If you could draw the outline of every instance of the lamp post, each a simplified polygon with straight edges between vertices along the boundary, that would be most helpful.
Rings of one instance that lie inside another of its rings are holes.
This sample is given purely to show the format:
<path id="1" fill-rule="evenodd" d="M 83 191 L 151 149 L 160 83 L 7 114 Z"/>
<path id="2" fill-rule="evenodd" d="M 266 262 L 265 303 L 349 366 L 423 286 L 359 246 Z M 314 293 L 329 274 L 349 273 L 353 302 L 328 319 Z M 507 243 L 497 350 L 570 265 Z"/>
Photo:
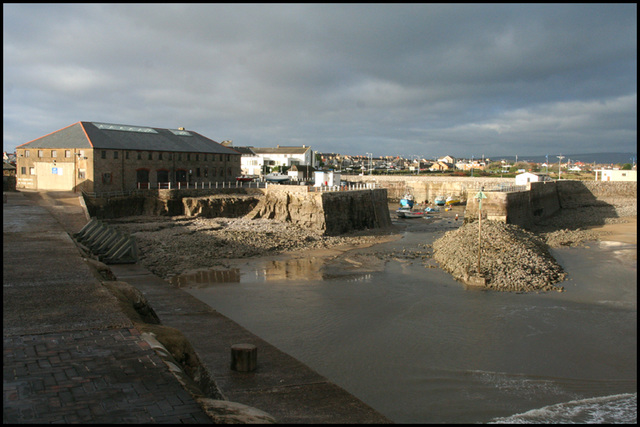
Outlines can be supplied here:
<path id="1" fill-rule="evenodd" d="M 369 175 L 371 175 L 371 169 L 372 157 L 372 153 L 365 153 L 367 154 L 367 158 L 369 161 Z"/>
<path id="2" fill-rule="evenodd" d="M 548 172 L 548 155 L 549 154 L 545 155 L 546 160 L 545 165 L 545 172 L 549 173 Z"/>
<path id="3" fill-rule="evenodd" d="M 557 156 L 557 157 L 559 160 L 559 175 L 558 180 L 560 180 L 561 176 L 561 160 L 565 157 L 561 155 Z"/>

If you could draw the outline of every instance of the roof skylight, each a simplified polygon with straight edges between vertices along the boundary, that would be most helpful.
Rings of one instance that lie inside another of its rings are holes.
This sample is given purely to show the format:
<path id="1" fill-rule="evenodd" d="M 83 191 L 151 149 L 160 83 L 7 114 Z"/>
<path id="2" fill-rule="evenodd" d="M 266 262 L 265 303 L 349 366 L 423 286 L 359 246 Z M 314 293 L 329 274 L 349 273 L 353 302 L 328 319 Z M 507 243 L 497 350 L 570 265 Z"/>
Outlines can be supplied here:
<path id="1" fill-rule="evenodd" d="M 113 130 L 133 132 L 146 133 L 157 133 L 157 131 L 151 128 L 122 125 L 109 124 L 99 123 L 93 123 L 98 129 L 105 130 Z"/>

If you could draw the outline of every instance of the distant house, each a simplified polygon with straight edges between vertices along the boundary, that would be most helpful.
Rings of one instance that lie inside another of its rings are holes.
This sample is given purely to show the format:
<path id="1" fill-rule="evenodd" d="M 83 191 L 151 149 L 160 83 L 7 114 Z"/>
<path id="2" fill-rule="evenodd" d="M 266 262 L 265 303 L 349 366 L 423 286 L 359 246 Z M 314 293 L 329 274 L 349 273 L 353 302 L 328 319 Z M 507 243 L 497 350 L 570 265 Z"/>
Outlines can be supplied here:
<path id="1" fill-rule="evenodd" d="M 294 165 L 306 165 L 315 166 L 315 157 L 312 148 L 306 145 L 300 146 L 282 146 L 278 145 L 274 148 L 267 148 L 251 147 L 256 154 L 258 156 L 262 158 L 263 164 L 267 173 L 276 167 L 280 167 L 281 172 L 283 167 L 288 168 Z"/>
<path id="2" fill-rule="evenodd" d="M 599 174 L 601 181 L 637 181 L 637 170 L 616 170 L 604 169 L 595 170 L 595 179 L 597 182 Z"/>
<path id="3" fill-rule="evenodd" d="M 7 161 L 3 161 L 3 191 L 12 191 L 16 189 L 16 167 Z"/>
<path id="4" fill-rule="evenodd" d="M 17 147 L 17 188 L 40 190 L 67 190 L 93 192 L 109 192 L 151 188 L 174 188 L 180 185 L 192 185 L 199 182 L 221 182 L 234 181 L 240 173 L 240 153 L 192 131 L 183 129 L 167 129 L 81 121 Z"/>
<path id="5" fill-rule="evenodd" d="M 290 181 L 310 181 L 314 179 L 314 175 L 315 169 L 313 166 L 307 165 L 294 165 L 287 171 L 287 175 L 290 176 Z"/>
<path id="6" fill-rule="evenodd" d="M 552 181 L 547 173 L 529 172 L 526 172 L 516 175 L 515 180 L 515 185 L 526 185 L 531 182 L 535 182 Z"/>
<path id="7" fill-rule="evenodd" d="M 446 171 L 451 170 L 455 167 L 454 166 L 453 164 L 442 161 L 437 161 L 432 164 L 429 168 L 430 171 Z"/>
<path id="8" fill-rule="evenodd" d="M 453 157 L 448 155 L 441 158 L 437 159 L 439 162 L 443 162 L 449 164 L 455 164 L 456 159 Z"/>

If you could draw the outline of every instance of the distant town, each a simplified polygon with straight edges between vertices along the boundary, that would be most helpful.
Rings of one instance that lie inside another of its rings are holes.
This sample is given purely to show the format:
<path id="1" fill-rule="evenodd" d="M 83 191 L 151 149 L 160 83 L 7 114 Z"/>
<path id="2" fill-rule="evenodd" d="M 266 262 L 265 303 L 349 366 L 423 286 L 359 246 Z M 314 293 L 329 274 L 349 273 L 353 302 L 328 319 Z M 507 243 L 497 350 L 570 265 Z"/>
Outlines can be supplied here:
<path id="1" fill-rule="evenodd" d="M 490 158 L 485 156 L 458 158 L 450 155 L 436 156 L 413 155 L 409 157 L 397 156 L 352 155 L 318 152 L 309 145 L 264 147 L 238 146 L 228 139 L 219 143 L 196 132 L 180 127 L 176 129 L 155 128 L 109 123 L 80 121 L 16 147 L 15 153 L 3 152 L 3 190 L 62 190 L 81 191 L 88 194 L 126 192 L 150 189 L 198 188 L 248 182 L 308 184 L 334 186 L 333 181 L 349 175 L 396 175 L 475 177 L 526 178 L 528 182 L 555 179 L 588 180 L 637 180 L 635 154 L 613 153 L 594 155 L 545 155 L 543 161 L 535 161 L 530 158 Z M 618 163 L 606 163 L 615 155 Z"/>
<path id="2" fill-rule="evenodd" d="M 456 158 L 451 156 L 437 157 L 429 159 L 416 156 L 409 159 L 398 156 L 385 156 L 381 157 L 365 156 L 348 156 L 332 153 L 317 153 L 320 168 L 340 171 L 344 174 L 447 174 L 457 176 L 491 176 L 510 177 L 520 173 L 528 172 L 547 173 L 552 177 L 557 177 L 562 172 L 562 178 L 569 179 L 593 179 L 596 170 L 608 169 L 615 170 L 637 170 L 636 157 L 630 157 L 628 163 L 588 163 L 565 156 L 553 159 L 549 156 L 548 161 L 538 162 L 523 160 L 492 159 L 487 157 L 477 159 L 471 158 Z"/>

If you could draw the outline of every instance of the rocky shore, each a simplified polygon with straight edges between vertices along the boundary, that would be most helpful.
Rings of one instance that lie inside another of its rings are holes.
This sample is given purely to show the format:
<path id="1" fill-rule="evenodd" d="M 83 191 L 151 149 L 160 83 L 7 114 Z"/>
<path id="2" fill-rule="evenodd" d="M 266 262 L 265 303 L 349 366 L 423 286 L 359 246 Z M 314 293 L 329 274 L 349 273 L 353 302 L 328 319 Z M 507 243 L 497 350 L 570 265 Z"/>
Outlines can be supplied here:
<path id="1" fill-rule="evenodd" d="M 110 221 L 112 225 L 135 236 L 142 264 L 153 273 L 166 279 L 197 269 L 220 266 L 228 267 L 230 260 L 291 254 L 296 255 L 326 249 L 343 249 L 371 246 L 388 240 L 401 238 L 402 229 L 397 227 L 369 230 L 338 236 L 329 236 L 288 223 L 268 219 L 183 217 L 130 217 Z M 483 251 L 481 257 L 481 274 L 485 277 L 487 288 L 500 291 L 523 292 L 561 290 L 560 284 L 566 275 L 550 254 L 549 248 L 580 245 L 585 242 L 601 239 L 603 232 L 592 228 L 608 224 L 622 223 L 637 215 L 637 199 L 609 200 L 607 205 L 565 209 L 528 231 L 516 226 L 486 221 L 482 223 Z M 402 252 L 375 250 L 369 253 L 366 259 L 358 260 L 359 266 L 393 260 L 419 261 L 430 268 L 438 266 L 460 280 L 477 273 L 478 222 L 470 222 L 445 233 L 431 245 L 424 244 L 406 248 Z M 448 212 L 430 222 L 451 220 L 455 214 Z M 463 207 L 456 207 L 461 214 Z"/>

